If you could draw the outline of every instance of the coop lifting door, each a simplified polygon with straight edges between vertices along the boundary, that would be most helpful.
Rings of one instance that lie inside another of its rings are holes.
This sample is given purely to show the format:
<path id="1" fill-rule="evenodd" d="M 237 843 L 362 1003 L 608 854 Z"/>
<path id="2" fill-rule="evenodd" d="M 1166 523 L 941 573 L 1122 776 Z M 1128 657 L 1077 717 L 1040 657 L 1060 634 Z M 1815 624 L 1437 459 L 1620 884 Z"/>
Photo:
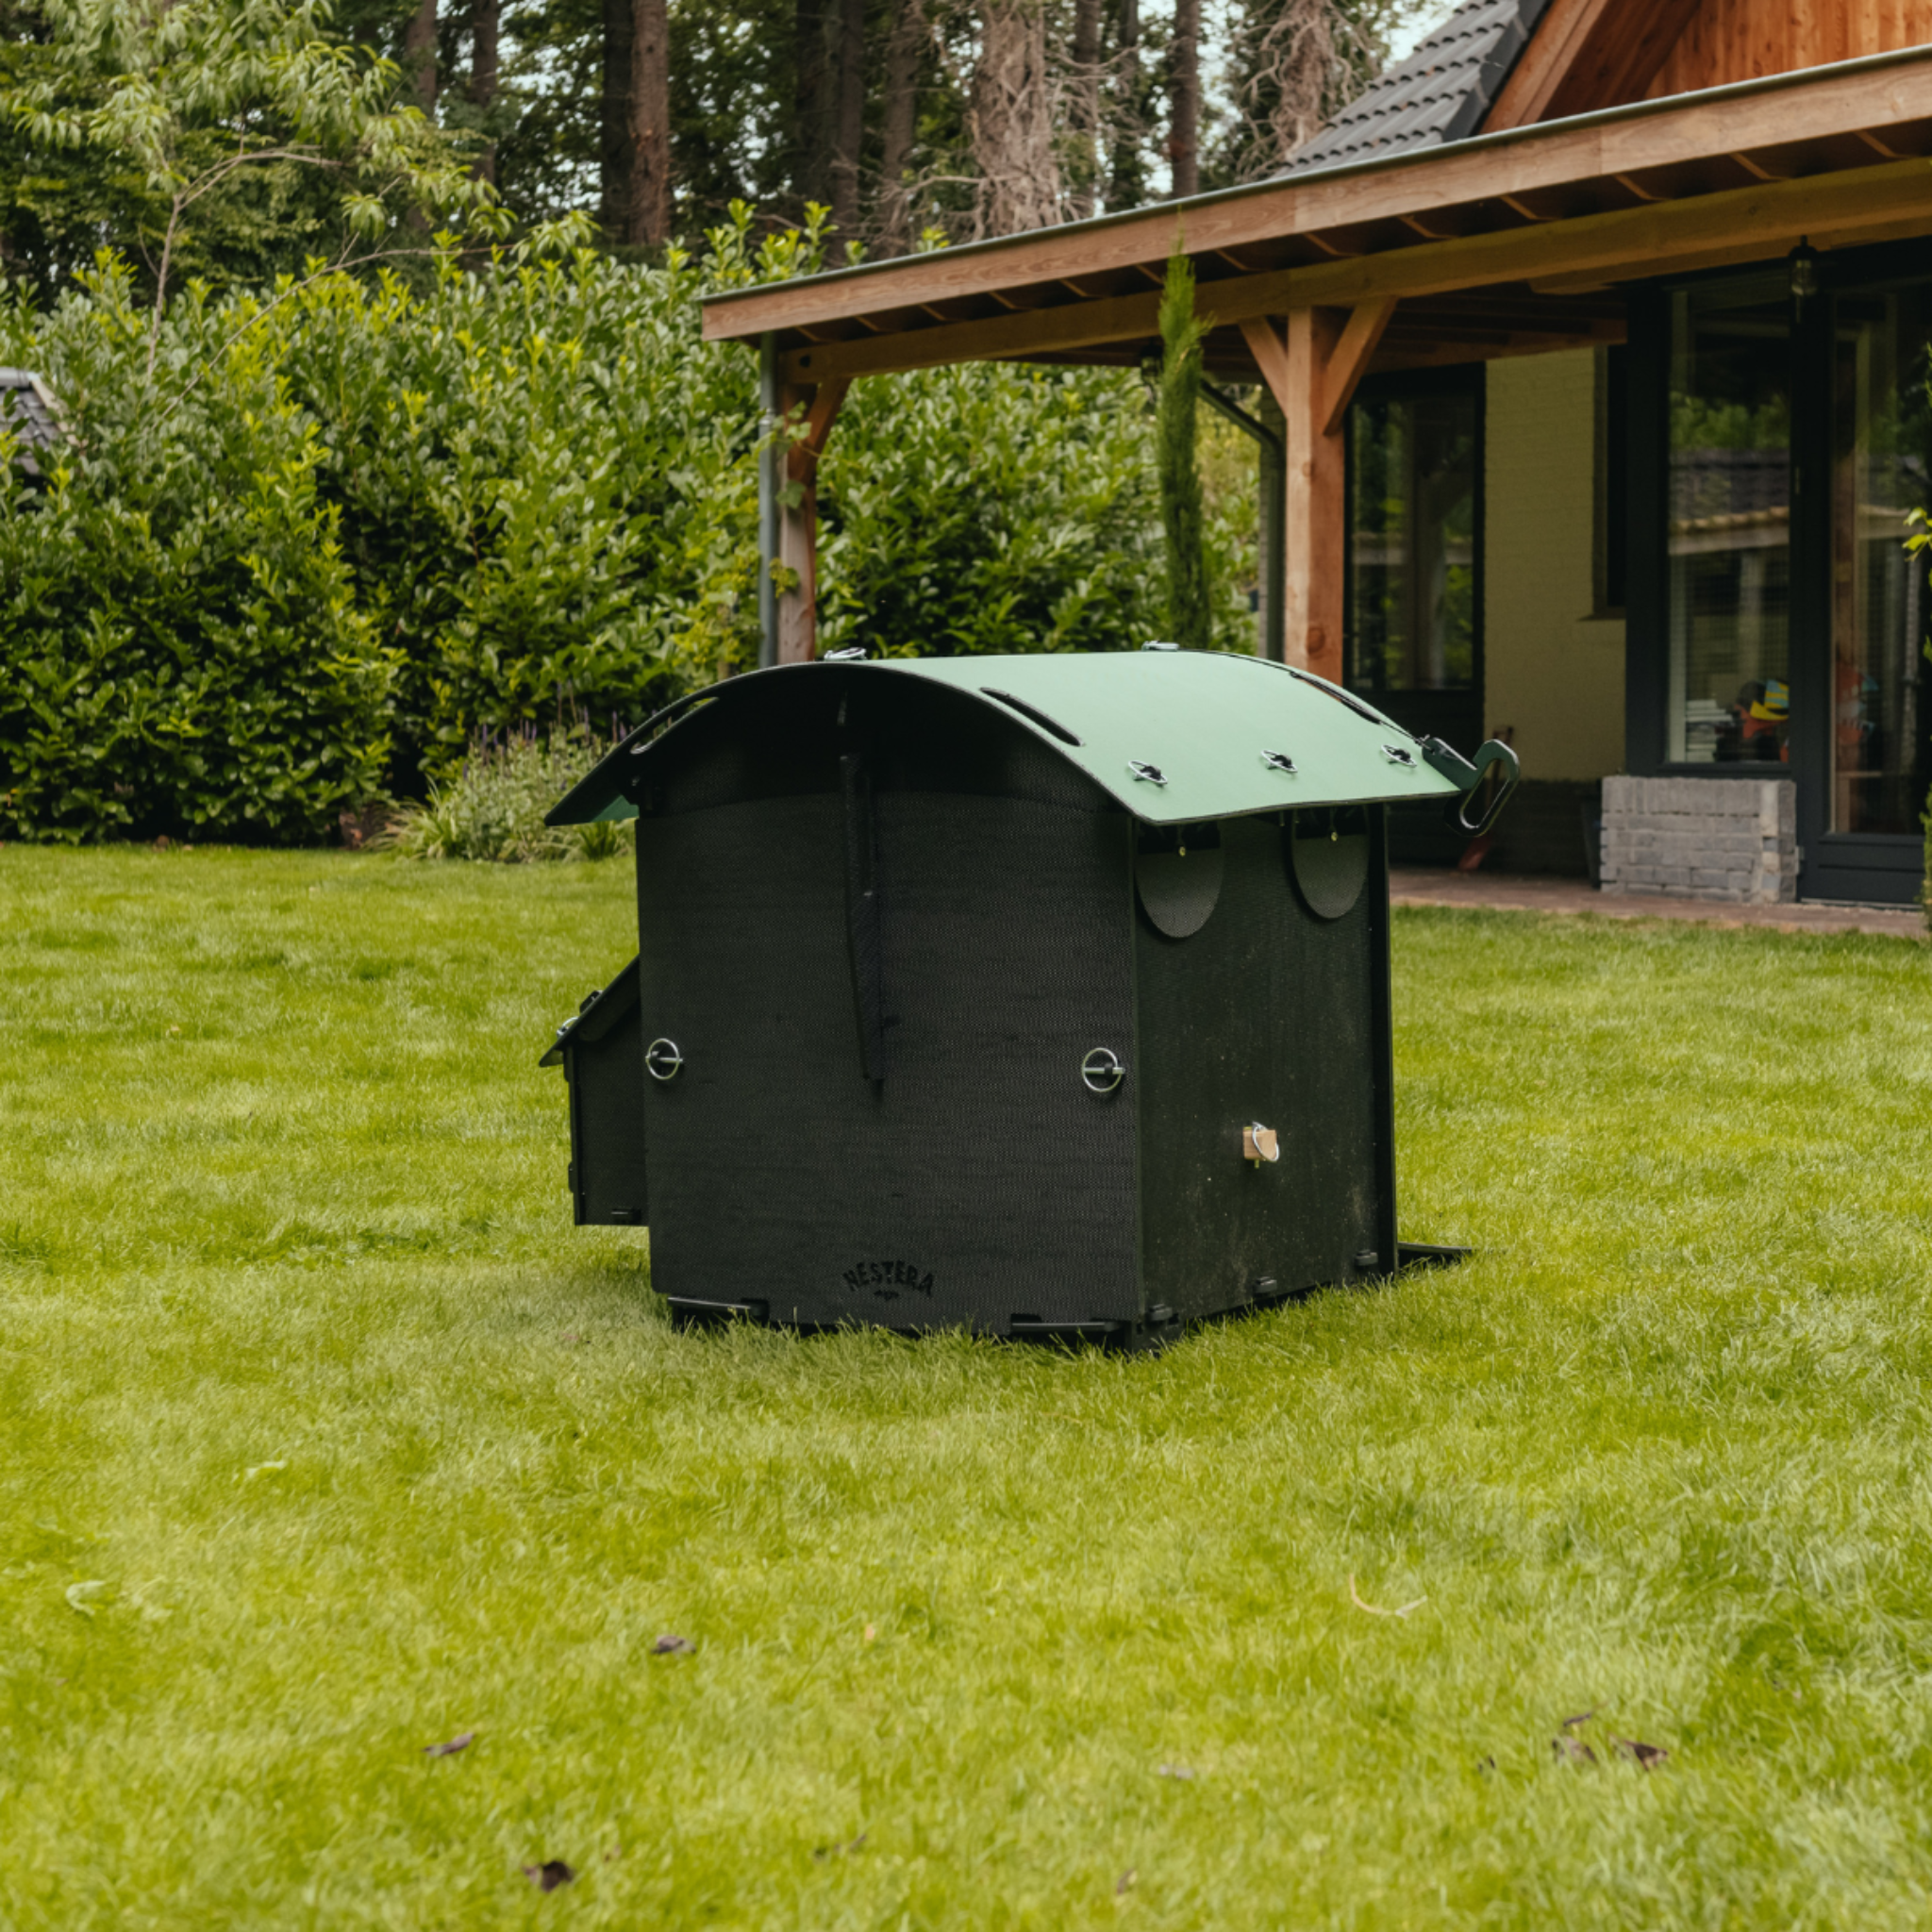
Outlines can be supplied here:
<path id="1" fill-rule="evenodd" d="M 652 1190 L 653 1278 L 662 1293 L 726 1303 L 770 1299 L 772 1319 L 791 1318 L 786 1287 L 823 1274 L 848 1243 L 832 1233 L 873 1090 L 858 1077 L 846 901 L 844 804 L 831 788 L 643 815 L 639 821 L 640 991 L 647 1064 L 644 1107 Z"/>

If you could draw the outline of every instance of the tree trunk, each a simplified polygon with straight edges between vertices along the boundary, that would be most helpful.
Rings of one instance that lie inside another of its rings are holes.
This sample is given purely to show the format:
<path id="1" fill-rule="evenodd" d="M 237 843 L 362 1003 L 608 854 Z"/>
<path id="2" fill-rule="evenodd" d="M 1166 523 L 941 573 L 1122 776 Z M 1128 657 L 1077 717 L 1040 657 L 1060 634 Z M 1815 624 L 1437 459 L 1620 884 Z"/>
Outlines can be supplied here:
<path id="1" fill-rule="evenodd" d="M 634 0 L 630 99 L 630 156 L 629 232 L 625 239 L 633 246 L 657 247 L 669 238 L 672 225 L 669 75 L 670 54 L 667 0 Z"/>
<path id="2" fill-rule="evenodd" d="M 866 0 L 840 0 L 838 14 L 837 80 L 833 154 L 831 160 L 832 219 L 845 240 L 858 237 L 859 221 L 859 172 L 866 101 L 864 37 Z"/>
<path id="3" fill-rule="evenodd" d="M 795 113 L 797 162 L 793 177 L 801 202 L 829 204 L 831 198 L 832 102 L 833 89 L 828 33 L 833 15 L 826 11 L 826 0 L 798 0 L 794 19 Z"/>
<path id="4" fill-rule="evenodd" d="M 1054 147 L 1054 98 L 1047 69 L 1045 14 L 1040 0 L 982 0 L 980 58 L 974 75 L 968 109 L 969 133 L 979 177 L 975 227 L 976 237 L 1013 233 L 1051 225 L 1059 219 L 1059 181 Z"/>
<path id="5" fill-rule="evenodd" d="M 1096 210 L 1101 162 L 1098 146 L 1100 137 L 1102 0 L 1074 0 L 1071 58 L 1069 125 L 1074 142 L 1074 178 L 1069 185 L 1069 211 L 1074 220 L 1090 218 Z"/>
<path id="6" fill-rule="evenodd" d="M 404 70 L 413 83 L 418 105 L 426 118 L 434 120 L 438 92 L 437 57 L 439 21 L 437 0 L 420 0 L 404 31 Z M 428 235 L 436 219 L 431 209 L 423 204 L 412 204 L 406 212 L 406 225 L 419 235 Z"/>
<path id="7" fill-rule="evenodd" d="M 630 130 L 634 28 L 632 0 L 603 0 L 604 41 L 600 141 L 600 225 L 608 242 L 620 244 L 628 239 L 631 218 Z"/>
<path id="8" fill-rule="evenodd" d="M 906 253 L 912 242 L 909 183 L 907 179 L 916 139 L 919 81 L 923 71 L 926 30 L 923 0 L 901 0 L 886 48 L 882 125 L 879 232 L 881 253 L 894 256 Z"/>
<path id="9" fill-rule="evenodd" d="M 1322 128 L 1330 108 L 1372 79 L 1379 64 L 1379 49 L 1331 0 L 1251 0 L 1235 26 L 1230 53 L 1241 119 L 1233 145 L 1234 173 L 1244 181 L 1276 173 L 1291 153 Z"/>
<path id="10" fill-rule="evenodd" d="M 1172 195 L 1178 200 L 1199 192 L 1199 140 L 1201 97 L 1200 60 L 1201 0 L 1175 0 L 1173 37 L 1170 52 L 1171 129 L 1168 149 L 1172 171 Z"/>
<path id="11" fill-rule="evenodd" d="M 405 32 L 405 66 L 413 77 L 419 105 L 425 114 L 433 117 L 438 98 L 437 55 L 439 24 L 437 0 L 420 0 Z"/>
<path id="12" fill-rule="evenodd" d="M 1119 208 L 1141 206 L 1148 199 L 1141 148 L 1144 110 L 1138 0 L 1118 0 L 1118 42 L 1113 109 L 1114 137 L 1108 192 L 1109 206 Z"/>
<path id="13" fill-rule="evenodd" d="M 474 0 L 472 66 L 467 96 L 474 106 L 486 112 L 494 103 L 498 84 L 500 0 Z M 481 150 L 475 171 L 480 179 L 495 182 L 495 147 L 492 142 Z"/>

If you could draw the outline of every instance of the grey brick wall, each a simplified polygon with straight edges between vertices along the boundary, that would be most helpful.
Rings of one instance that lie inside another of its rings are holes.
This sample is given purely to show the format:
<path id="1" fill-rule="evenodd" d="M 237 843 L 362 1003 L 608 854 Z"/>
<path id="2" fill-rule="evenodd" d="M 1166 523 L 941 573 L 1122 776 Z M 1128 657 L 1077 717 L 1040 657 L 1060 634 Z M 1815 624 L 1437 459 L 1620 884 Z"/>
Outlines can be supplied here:
<path id="1" fill-rule="evenodd" d="M 1796 897 L 1795 783 L 1785 777 L 1645 778 L 1619 775 L 1603 780 L 1602 891 L 1613 893 L 1712 898 L 1749 904 L 1791 903 Z"/>

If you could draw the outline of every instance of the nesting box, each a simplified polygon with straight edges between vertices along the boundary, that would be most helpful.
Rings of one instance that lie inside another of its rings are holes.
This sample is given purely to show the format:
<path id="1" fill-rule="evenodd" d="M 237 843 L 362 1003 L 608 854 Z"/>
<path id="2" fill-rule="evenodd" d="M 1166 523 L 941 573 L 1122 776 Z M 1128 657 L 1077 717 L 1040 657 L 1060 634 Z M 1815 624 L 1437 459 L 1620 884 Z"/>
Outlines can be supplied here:
<path id="1" fill-rule="evenodd" d="M 636 815 L 640 957 L 562 1029 L 545 1059 L 568 1073 L 576 1220 L 649 1224 L 653 1283 L 674 1305 L 811 1327 L 851 1323 L 1151 1341 L 1189 1320 L 1397 1266 L 1385 814 L 1390 803 L 1460 799 L 1506 748 L 1487 745 L 1474 766 L 1316 676 L 1254 658 L 1151 649 L 1131 654 L 819 662 L 761 672 L 711 688 L 635 732 L 557 808 L 554 824 Z"/>

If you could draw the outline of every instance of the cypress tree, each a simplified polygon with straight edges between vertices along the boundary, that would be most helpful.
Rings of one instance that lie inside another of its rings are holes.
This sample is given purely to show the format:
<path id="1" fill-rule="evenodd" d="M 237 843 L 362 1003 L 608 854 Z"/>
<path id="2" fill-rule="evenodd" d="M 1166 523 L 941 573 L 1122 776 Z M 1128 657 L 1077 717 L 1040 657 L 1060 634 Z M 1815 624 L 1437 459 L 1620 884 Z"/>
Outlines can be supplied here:
<path id="1" fill-rule="evenodd" d="M 1191 262 L 1177 243 L 1169 262 L 1158 318 L 1163 348 L 1157 416 L 1157 457 L 1167 553 L 1168 605 L 1167 636 L 1184 647 L 1207 649 L 1211 645 L 1212 617 L 1205 538 L 1203 499 L 1197 457 L 1197 406 L 1205 327 L 1193 309 L 1194 279 Z"/>

